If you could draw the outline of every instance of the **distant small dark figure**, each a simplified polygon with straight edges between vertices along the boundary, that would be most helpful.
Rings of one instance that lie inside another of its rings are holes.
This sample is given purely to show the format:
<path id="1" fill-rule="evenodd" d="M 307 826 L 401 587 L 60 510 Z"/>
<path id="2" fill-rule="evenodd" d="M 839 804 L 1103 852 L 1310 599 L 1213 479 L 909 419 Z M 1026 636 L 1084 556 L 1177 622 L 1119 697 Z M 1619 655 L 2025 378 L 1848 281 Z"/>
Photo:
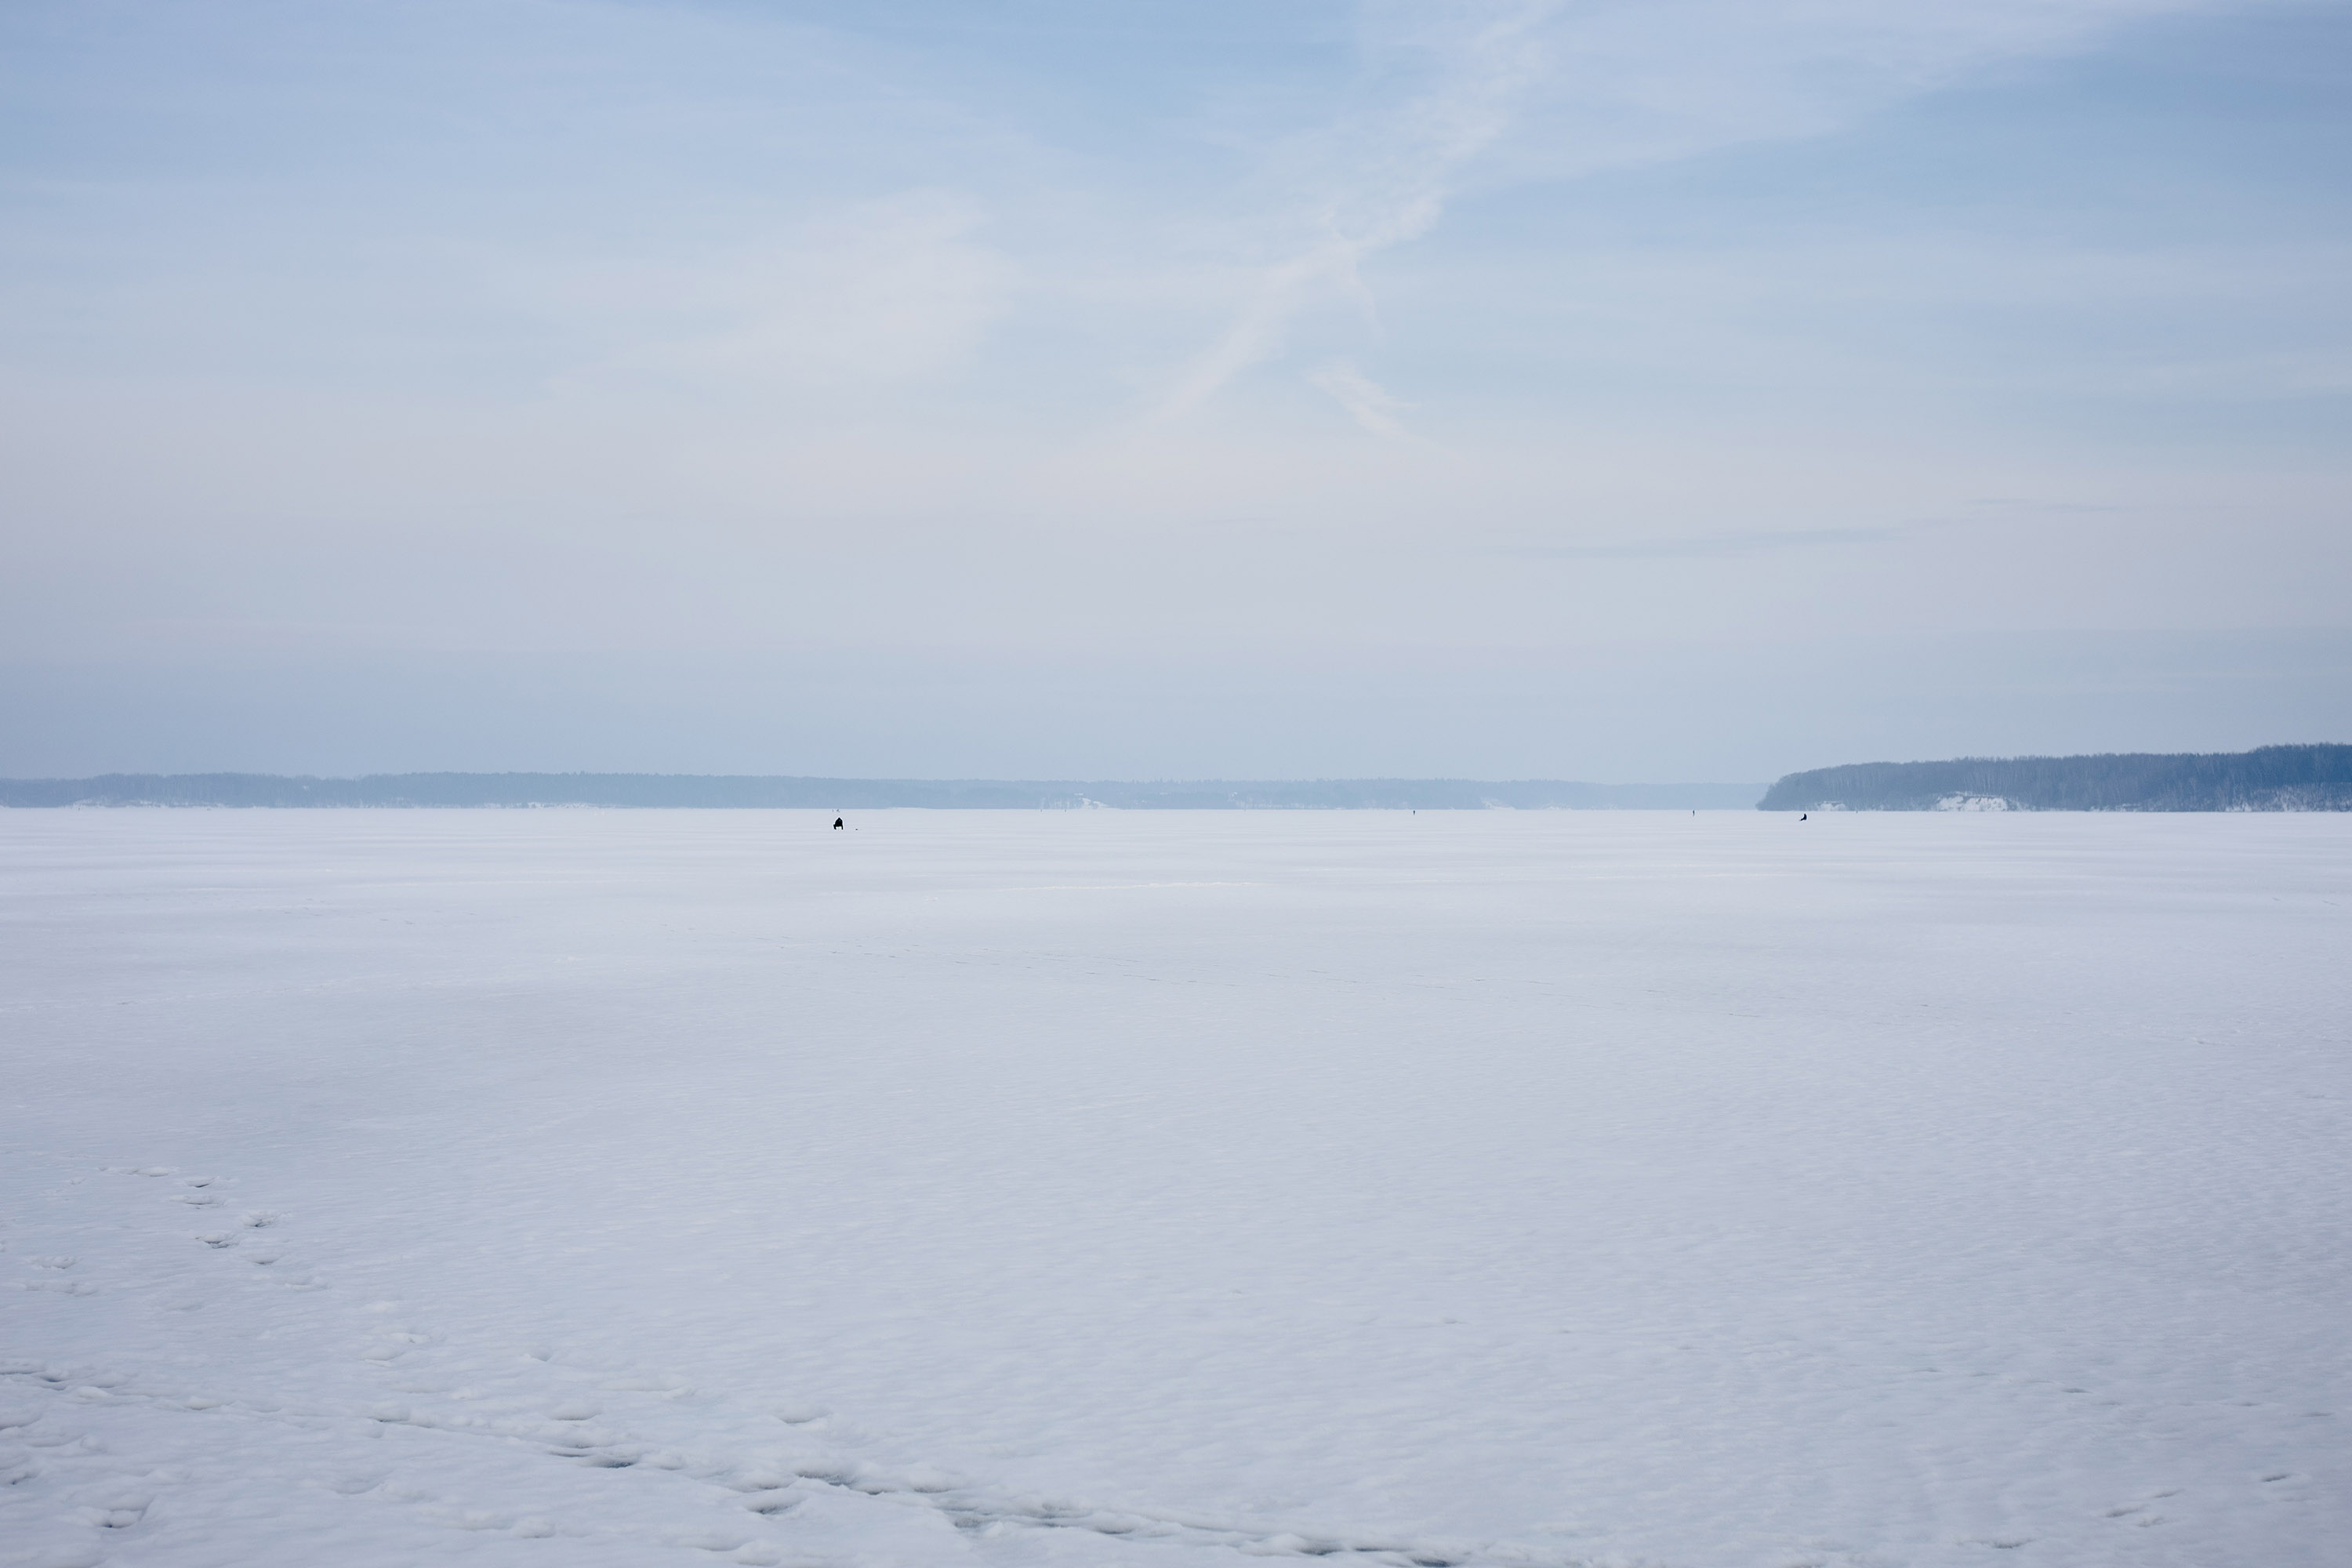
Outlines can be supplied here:
<path id="1" fill-rule="evenodd" d="M 1801 822 L 1808 819 L 1806 813 L 1801 813 Z M 835 826 L 841 826 L 837 821 Z"/>
<path id="2" fill-rule="evenodd" d="M 832 826 L 835 829 L 843 829 L 845 825 L 844 819 L 837 817 Z"/>

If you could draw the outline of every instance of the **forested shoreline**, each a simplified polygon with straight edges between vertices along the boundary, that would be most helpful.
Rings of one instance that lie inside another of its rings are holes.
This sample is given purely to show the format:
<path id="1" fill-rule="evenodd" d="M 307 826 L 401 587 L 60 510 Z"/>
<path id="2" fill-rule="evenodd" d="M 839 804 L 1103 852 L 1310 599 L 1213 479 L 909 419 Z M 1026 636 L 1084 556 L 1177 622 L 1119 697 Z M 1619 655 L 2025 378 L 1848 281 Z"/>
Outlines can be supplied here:
<path id="1" fill-rule="evenodd" d="M 856 779 L 781 776 L 615 773 L 431 773 L 330 778 L 247 773 L 113 774 L 77 779 L 0 780 L 0 806 L 361 807 L 408 808 L 578 806 L 617 808 L 773 808 L 828 811 L 899 807 L 1020 809 L 1115 808 L 1136 809 L 1746 809 L 1763 787 L 1748 783 L 1601 784 L 1577 782 L 1375 779 L 1299 781 L 1031 781 Z"/>
<path id="2" fill-rule="evenodd" d="M 2176 812 L 2352 810 L 2352 744 L 2272 745 L 2240 753 L 2110 753 L 2058 757 L 1966 758 L 1940 762 L 1853 763 L 1792 773 L 1775 783 L 1759 805 L 1761 810 L 2113 810 Z"/>

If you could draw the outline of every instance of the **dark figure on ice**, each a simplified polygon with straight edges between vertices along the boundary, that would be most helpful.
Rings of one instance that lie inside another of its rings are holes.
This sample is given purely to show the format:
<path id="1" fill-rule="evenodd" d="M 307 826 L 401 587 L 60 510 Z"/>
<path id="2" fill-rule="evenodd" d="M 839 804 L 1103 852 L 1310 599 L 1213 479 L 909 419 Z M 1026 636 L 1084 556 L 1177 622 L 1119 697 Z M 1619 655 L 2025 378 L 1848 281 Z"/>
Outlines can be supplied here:
<path id="1" fill-rule="evenodd" d="M 1801 813 L 1801 822 L 1807 820 L 1807 814 Z M 841 826 L 837 821 L 835 826 Z"/>
<path id="2" fill-rule="evenodd" d="M 843 829 L 845 826 L 845 822 L 841 817 L 837 817 L 832 826 L 835 829 Z"/>

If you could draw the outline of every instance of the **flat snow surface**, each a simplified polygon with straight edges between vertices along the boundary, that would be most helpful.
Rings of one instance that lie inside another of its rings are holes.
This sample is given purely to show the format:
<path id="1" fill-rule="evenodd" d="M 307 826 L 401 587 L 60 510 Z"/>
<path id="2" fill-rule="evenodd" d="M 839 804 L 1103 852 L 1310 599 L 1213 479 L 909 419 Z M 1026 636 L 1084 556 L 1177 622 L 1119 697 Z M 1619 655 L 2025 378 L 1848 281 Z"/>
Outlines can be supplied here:
<path id="1" fill-rule="evenodd" d="M 835 833 L 803 813 L 23 812 L 0 815 L 6 1223 L 0 1241 L 0 1562 L 196 1565 L 976 1564 L 1221 1568 L 1259 1555 L 1360 1564 L 2003 1565 L 2280 1568 L 2349 1562 L 2352 816 L 896 812 Z"/>

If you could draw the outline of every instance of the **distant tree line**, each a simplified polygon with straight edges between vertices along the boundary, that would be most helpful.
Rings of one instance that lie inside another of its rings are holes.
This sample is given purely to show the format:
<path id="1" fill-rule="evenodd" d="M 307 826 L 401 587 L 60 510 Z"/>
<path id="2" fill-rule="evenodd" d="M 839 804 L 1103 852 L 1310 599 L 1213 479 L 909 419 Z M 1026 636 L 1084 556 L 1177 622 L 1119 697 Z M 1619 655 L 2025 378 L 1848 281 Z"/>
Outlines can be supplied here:
<path id="1" fill-rule="evenodd" d="M 1601 784 L 1558 781 L 1370 780 L 1147 782 L 861 780 L 800 777 L 612 773 L 441 773 L 325 778 L 241 773 L 111 774 L 82 779 L 0 780 L 0 806 L 446 807 L 799 808 L 827 812 L 888 807 L 1208 809 L 1745 808 L 1761 787 L 1754 784 Z"/>
<path id="2" fill-rule="evenodd" d="M 1928 763 L 1851 764 L 1792 773 L 1773 784 L 1758 807 L 1764 810 L 1948 810 L 2000 801 L 2009 809 L 2156 811 L 2160 812 L 2352 810 L 2352 744 L 2273 745 L 2241 753 L 2180 754 L 2117 753 L 2061 757 L 1969 758 Z"/>

